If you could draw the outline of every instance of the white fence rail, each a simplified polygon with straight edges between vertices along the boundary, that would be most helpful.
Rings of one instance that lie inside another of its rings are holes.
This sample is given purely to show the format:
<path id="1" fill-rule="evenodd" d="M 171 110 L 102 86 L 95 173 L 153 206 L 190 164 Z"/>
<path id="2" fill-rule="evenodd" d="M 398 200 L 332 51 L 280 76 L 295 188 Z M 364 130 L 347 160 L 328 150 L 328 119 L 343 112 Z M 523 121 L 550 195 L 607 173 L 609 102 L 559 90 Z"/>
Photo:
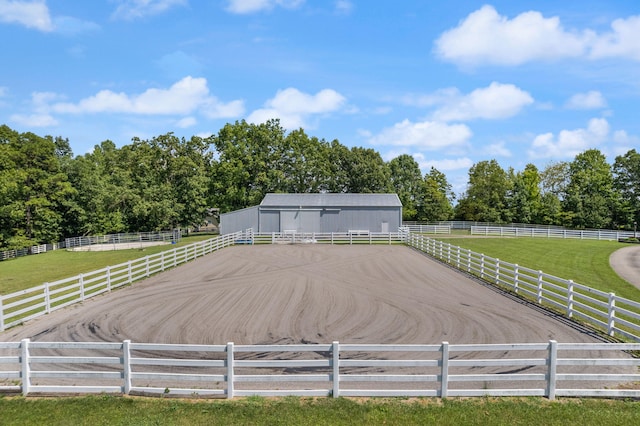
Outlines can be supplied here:
<path id="1" fill-rule="evenodd" d="M 235 240 L 242 237 L 242 233 L 225 235 L 147 256 L 134 260 L 56 281 L 47 283 L 5 295 L 0 295 L 0 331 L 29 320 L 97 295 L 128 284 L 156 273 L 169 269 L 227 246 L 235 244 Z"/>
<path id="2" fill-rule="evenodd" d="M 290 232 L 268 233 L 252 233 L 246 243 L 259 244 L 386 244 L 401 243 L 405 241 L 406 232 L 388 233 L 372 232 L 364 230 L 351 230 L 351 231 L 340 233 L 308 233 Z"/>
<path id="3" fill-rule="evenodd" d="M 185 345 L 124 342 L 34 342 L 26 339 L 19 342 L 0 342 L 0 392 L 28 395 L 94 393 L 182 396 L 213 396 L 231 398 L 238 396 L 342 396 L 363 397 L 386 396 L 464 397 L 475 396 L 542 396 L 552 399 L 558 396 L 640 397 L 639 373 L 640 360 L 621 351 L 639 351 L 640 344 L 575 343 L 480 344 L 388 345 L 342 344 L 338 342 L 326 344 L 270 345 Z"/>
<path id="4" fill-rule="evenodd" d="M 67 248 L 80 247 L 99 244 L 115 244 L 137 242 L 179 241 L 181 238 L 181 231 L 177 230 L 166 232 L 150 232 L 128 233 L 109 234 L 105 235 L 73 237 L 65 239 L 65 247 Z"/>
<path id="5" fill-rule="evenodd" d="M 415 234 L 410 234 L 408 238 L 409 245 L 420 250 L 437 259 L 468 273 L 475 275 L 483 280 L 518 294 L 538 304 L 564 313 L 567 317 L 588 323 L 604 331 L 609 335 L 621 337 L 635 341 L 640 341 L 640 303 L 627 299 L 561 278 L 474 252 L 451 244 Z"/>
<path id="6" fill-rule="evenodd" d="M 617 241 L 617 239 L 634 237 L 636 234 L 632 231 L 596 230 L 576 230 L 552 228 L 544 229 L 531 227 L 527 228 L 517 227 L 489 226 L 471 226 L 471 235 L 493 236 L 512 237 L 534 237 L 551 238 L 597 240 L 610 240 Z"/>
<path id="7" fill-rule="evenodd" d="M 452 227 L 449 225 L 441 225 L 423 224 L 403 223 L 403 227 L 405 227 L 410 230 L 410 232 L 422 233 L 433 234 L 451 234 Z"/>

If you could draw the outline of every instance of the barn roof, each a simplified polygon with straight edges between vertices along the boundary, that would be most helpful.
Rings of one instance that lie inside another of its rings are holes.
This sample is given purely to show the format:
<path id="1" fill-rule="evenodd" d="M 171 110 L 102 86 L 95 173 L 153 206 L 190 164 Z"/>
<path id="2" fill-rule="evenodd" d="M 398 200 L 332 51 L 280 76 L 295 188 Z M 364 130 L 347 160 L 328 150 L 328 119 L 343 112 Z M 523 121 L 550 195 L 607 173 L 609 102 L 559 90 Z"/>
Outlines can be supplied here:
<path id="1" fill-rule="evenodd" d="M 396 193 L 379 194 L 349 193 L 301 193 L 297 194 L 285 193 L 268 193 L 264 198 L 260 205 L 262 207 L 289 207 L 293 206 L 314 207 L 403 207 Z"/>

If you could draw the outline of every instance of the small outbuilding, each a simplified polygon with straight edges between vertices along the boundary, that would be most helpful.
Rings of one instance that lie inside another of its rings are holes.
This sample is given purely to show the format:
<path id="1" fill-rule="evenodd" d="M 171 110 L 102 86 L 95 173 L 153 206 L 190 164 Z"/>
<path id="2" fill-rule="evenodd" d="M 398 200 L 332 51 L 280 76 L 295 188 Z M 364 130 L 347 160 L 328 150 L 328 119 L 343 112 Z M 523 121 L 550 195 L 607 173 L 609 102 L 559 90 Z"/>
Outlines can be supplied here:
<path id="1" fill-rule="evenodd" d="M 265 233 L 295 232 L 300 233 L 322 233 L 358 231 L 379 232 L 398 232 L 402 222 L 402 205 L 397 194 L 328 193 L 311 194 L 307 193 L 297 194 L 271 193 L 266 195 L 260 205 L 220 215 L 220 233 L 225 234 L 241 231 L 252 228 L 254 232 Z"/>

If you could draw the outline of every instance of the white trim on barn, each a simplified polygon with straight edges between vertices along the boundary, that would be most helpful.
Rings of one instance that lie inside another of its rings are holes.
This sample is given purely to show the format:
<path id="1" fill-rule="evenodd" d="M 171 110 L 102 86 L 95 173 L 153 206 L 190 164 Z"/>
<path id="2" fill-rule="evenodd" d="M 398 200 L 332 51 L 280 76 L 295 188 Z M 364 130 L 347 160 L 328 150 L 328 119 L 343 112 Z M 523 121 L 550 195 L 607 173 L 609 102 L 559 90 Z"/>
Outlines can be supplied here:
<path id="1" fill-rule="evenodd" d="M 252 228 L 254 232 L 265 233 L 295 232 L 314 233 L 348 232 L 355 230 L 373 232 L 397 232 L 402 224 L 402 205 L 397 194 L 326 193 L 318 194 L 279 194 L 271 193 L 266 195 L 260 205 L 220 215 L 220 228 L 222 235 Z"/>

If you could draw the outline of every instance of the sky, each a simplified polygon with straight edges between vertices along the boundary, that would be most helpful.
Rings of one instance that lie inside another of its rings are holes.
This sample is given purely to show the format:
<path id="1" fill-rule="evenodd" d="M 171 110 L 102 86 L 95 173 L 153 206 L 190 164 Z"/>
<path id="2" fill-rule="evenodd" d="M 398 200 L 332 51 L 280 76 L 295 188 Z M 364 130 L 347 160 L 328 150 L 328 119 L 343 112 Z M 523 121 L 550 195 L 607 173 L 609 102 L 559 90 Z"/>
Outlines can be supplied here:
<path id="1" fill-rule="evenodd" d="M 243 120 L 257 124 L 276 117 L 287 131 L 303 128 L 308 135 L 354 147 L 374 148 L 387 161 L 402 154 L 411 154 L 426 173 L 432 166 L 445 173 L 457 195 L 465 191 L 469 168 L 476 162 L 495 159 L 506 169 L 522 170 L 529 162 L 541 169 L 556 161 L 569 161 L 589 148 L 599 149 L 612 164 L 616 156 L 640 146 L 640 3 L 636 0 L 520 1 L 333 0 L 0 0 L 0 122 L 18 131 L 68 138 L 75 155 L 85 154 L 106 139 L 123 147 L 135 137 L 148 139 L 170 132 L 186 138 L 216 134 L 227 123 Z"/>

